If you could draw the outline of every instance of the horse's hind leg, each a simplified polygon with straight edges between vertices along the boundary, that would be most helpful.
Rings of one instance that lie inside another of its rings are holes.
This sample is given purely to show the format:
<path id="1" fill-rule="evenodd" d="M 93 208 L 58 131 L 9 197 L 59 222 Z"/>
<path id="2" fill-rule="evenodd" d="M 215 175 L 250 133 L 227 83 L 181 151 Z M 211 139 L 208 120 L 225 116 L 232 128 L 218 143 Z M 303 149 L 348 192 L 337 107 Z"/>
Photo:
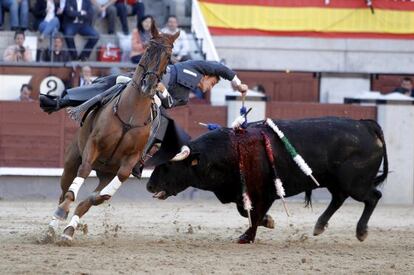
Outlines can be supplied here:
<path id="1" fill-rule="evenodd" d="M 72 241 L 74 233 L 81 217 L 86 214 L 93 205 L 98 205 L 104 201 L 96 201 L 97 194 L 114 178 L 114 174 L 109 174 L 98 172 L 97 171 L 97 175 L 99 179 L 99 184 L 91 195 L 87 198 L 78 204 L 72 217 L 71 220 L 64 230 L 62 235 L 62 239 L 66 241 Z"/>
<path id="2" fill-rule="evenodd" d="M 82 155 L 82 161 L 80 165 L 77 170 L 77 175 L 72 181 L 68 189 L 63 196 L 63 200 L 60 204 L 58 208 L 59 213 L 62 213 L 60 217 L 66 216 L 70 209 L 70 205 L 75 201 L 79 190 L 83 184 L 85 180 L 89 175 L 92 169 L 92 164 L 97 158 L 99 153 L 96 145 L 93 139 L 89 138 Z"/>

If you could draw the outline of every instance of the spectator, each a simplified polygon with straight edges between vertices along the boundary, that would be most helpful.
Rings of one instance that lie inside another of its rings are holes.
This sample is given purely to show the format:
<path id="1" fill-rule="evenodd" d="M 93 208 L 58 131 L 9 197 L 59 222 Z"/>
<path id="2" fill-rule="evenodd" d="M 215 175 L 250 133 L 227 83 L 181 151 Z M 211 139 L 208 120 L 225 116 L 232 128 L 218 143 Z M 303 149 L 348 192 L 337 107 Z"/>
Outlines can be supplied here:
<path id="1" fill-rule="evenodd" d="M 67 0 L 65 5 L 64 14 L 64 20 L 63 24 L 64 32 L 66 38 L 66 42 L 70 52 L 72 60 L 77 60 L 86 61 L 89 57 L 94 47 L 99 39 L 99 35 L 92 25 L 93 14 L 94 14 L 92 5 L 91 0 Z M 84 47 L 80 55 L 78 57 L 74 39 L 75 34 L 79 34 L 84 36 L 87 38 L 87 42 Z"/>
<path id="2" fill-rule="evenodd" d="M 29 23 L 29 0 L 17 0 L 18 4 L 19 12 L 19 26 L 20 30 L 24 30 L 28 29 Z M 1 0 L 3 1 L 5 0 Z"/>
<path id="3" fill-rule="evenodd" d="M 41 33 L 39 38 L 41 42 L 45 37 L 51 36 L 59 30 L 60 24 L 59 20 L 56 15 L 55 12 L 55 4 L 54 0 L 47 0 L 46 3 L 46 11 L 44 19 L 40 23 L 38 28 L 40 32 Z M 38 1 L 36 2 L 40 2 L 42 1 Z"/>
<path id="4" fill-rule="evenodd" d="M 141 0 L 117 0 L 116 4 L 116 7 L 121 24 L 123 33 L 128 36 L 129 32 L 128 23 L 127 18 L 129 14 L 132 15 L 136 15 L 137 17 L 137 26 L 141 22 L 144 16 L 145 12 L 145 7 Z"/>
<path id="5" fill-rule="evenodd" d="M 80 87 L 82 86 L 89 85 L 91 84 L 93 80 L 92 79 L 92 72 L 91 67 L 86 65 L 81 68 L 80 81 L 79 85 Z"/>
<path id="6" fill-rule="evenodd" d="M 152 16 L 148 15 L 143 17 L 141 21 L 138 25 L 133 31 L 131 37 L 132 35 L 131 42 L 131 49 L 130 58 L 132 63 L 137 64 L 138 64 L 151 38 L 151 28 L 153 23 L 154 25 L 154 20 Z"/>
<path id="7" fill-rule="evenodd" d="M 115 20 L 117 11 L 115 5 L 116 0 L 92 0 L 92 1 L 95 6 L 95 15 L 99 18 L 105 18 L 107 19 L 108 27 L 108 33 L 110 34 L 114 34 L 115 32 Z"/>
<path id="8" fill-rule="evenodd" d="M 28 84 L 23 84 L 20 90 L 20 95 L 17 99 L 17 101 L 26 102 L 32 102 L 34 101 L 31 97 L 33 90 L 32 86 Z"/>
<path id="9" fill-rule="evenodd" d="M 401 81 L 400 86 L 392 91 L 393 92 L 395 92 L 403 94 L 409 96 L 414 97 L 414 94 L 413 83 L 412 79 L 408 77 L 404 77 Z"/>
<path id="10" fill-rule="evenodd" d="M 176 32 L 180 32 L 180 33 L 179 37 L 175 40 L 173 50 L 173 58 L 174 56 L 176 62 L 186 61 L 187 60 L 191 59 L 189 53 L 189 44 L 187 34 L 182 30 L 178 27 L 178 22 L 176 16 L 169 16 L 166 25 L 161 31 L 161 32 L 169 34 L 175 34 Z"/>
<path id="11" fill-rule="evenodd" d="M 48 49 L 44 51 L 43 55 L 40 59 L 41 61 L 52 62 L 67 62 L 71 60 L 69 52 L 63 48 L 64 42 L 64 38 L 62 34 L 57 32 L 54 36 L 53 43 L 53 47 L 52 49 Z"/>
<path id="12" fill-rule="evenodd" d="M 15 41 L 15 45 L 11 45 L 7 47 L 4 53 L 3 57 L 4 61 L 15 62 L 28 62 L 32 61 L 32 55 L 31 51 L 28 47 L 24 47 L 23 45 L 25 40 L 25 35 L 23 31 L 16 31 L 14 37 Z"/>
<path id="13" fill-rule="evenodd" d="M 16 0 L 0 0 L 0 29 L 3 30 L 4 16 L 4 8 L 8 10 L 10 14 L 10 22 L 11 30 L 18 30 L 19 26 L 19 16 L 18 12 L 19 6 Z"/>

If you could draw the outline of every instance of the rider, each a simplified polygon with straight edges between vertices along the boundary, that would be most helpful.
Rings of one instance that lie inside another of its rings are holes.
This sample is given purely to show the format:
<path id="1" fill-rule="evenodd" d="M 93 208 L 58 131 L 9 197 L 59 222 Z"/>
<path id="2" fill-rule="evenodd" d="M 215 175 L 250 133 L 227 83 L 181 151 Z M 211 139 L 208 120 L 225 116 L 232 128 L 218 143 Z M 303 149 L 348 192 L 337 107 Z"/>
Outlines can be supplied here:
<path id="1" fill-rule="evenodd" d="M 233 89 L 243 93 L 247 92 L 248 86 L 240 81 L 235 72 L 219 62 L 199 60 L 190 60 L 184 62 L 168 65 L 165 74 L 163 75 L 157 88 L 157 93 L 163 108 L 172 108 L 178 106 L 187 104 L 191 90 L 198 88 L 204 93 L 210 91 L 218 82 L 222 78 L 231 81 Z M 105 77 L 99 78 L 90 85 L 67 90 L 66 95 L 61 98 L 56 99 L 43 95 L 40 96 L 40 105 L 43 110 L 50 113 L 65 107 L 76 106 L 93 97 L 103 92 L 117 83 L 117 75 L 112 75 Z M 164 153 L 164 158 L 175 155 L 178 149 L 187 142 L 187 137 L 180 128 L 175 125 L 173 120 L 164 115 L 161 118 L 161 125 L 157 133 L 156 137 L 159 141 L 163 141 L 165 136 L 170 142 L 172 138 L 176 140 L 168 144 L 175 143 L 176 146 L 169 146 L 168 150 Z M 134 175 L 138 173 L 138 169 L 134 169 Z"/>

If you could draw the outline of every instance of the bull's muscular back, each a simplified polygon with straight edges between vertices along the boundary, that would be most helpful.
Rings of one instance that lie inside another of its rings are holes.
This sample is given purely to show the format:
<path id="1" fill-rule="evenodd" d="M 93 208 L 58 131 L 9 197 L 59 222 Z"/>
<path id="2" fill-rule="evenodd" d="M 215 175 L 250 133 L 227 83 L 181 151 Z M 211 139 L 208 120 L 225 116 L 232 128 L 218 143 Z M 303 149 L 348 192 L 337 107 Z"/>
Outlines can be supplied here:
<path id="1" fill-rule="evenodd" d="M 356 120 L 333 117 L 326 117 L 297 120 L 275 120 L 275 122 L 313 170 L 315 176 L 323 187 L 340 187 L 356 178 L 365 178 L 367 184 L 371 184 L 377 173 L 384 154 L 384 144 L 378 136 L 379 127 L 374 121 L 364 120 Z M 203 189 L 213 191 L 222 202 L 236 202 L 240 197 L 241 187 L 239 172 L 237 151 L 231 137 L 235 133 L 228 129 L 220 129 L 208 133 L 191 142 L 192 149 L 200 153 L 200 164 L 197 169 L 201 180 L 194 186 Z M 299 169 L 276 134 L 266 125 L 260 122 L 250 124 L 245 135 L 252 135 L 257 137 L 257 145 L 263 149 L 251 152 L 260 156 L 251 156 L 259 161 L 257 168 L 262 175 L 261 180 L 268 191 L 273 189 L 273 176 L 264 149 L 264 145 L 259 133 L 263 131 L 271 138 L 277 170 L 285 188 L 287 196 L 295 195 L 304 191 L 316 188 L 315 184 Z"/>

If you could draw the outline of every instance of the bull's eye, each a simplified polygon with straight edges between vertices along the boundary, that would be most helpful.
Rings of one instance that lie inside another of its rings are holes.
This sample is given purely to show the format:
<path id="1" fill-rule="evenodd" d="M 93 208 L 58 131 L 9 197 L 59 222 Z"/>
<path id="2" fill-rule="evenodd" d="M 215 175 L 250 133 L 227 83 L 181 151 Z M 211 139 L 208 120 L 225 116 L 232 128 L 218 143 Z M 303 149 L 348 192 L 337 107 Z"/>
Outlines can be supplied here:
<path id="1" fill-rule="evenodd" d="M 198 159 L 193 159 L 191 162 L 191 166 L 195 166 L 198 165 L 199 162 Z"/>

